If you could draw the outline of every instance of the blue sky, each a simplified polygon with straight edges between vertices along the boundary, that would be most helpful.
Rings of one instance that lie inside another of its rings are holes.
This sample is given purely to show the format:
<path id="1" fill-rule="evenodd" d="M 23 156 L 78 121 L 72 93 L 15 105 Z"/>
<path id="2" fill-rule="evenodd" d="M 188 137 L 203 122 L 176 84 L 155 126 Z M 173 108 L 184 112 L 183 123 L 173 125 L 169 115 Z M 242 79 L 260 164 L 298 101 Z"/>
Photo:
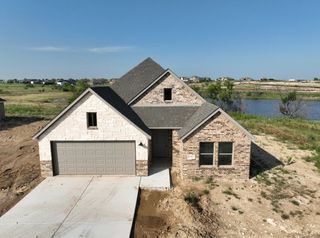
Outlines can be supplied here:
<path id="1" fill-rule="evenodd" d="M 118 77 L 145 58 L 150 56 L 166 68 L 170 68 L 182 77 L 195 75 L 215 77 L 222 76 L 240 77 L 249 76 L 256 78 L 265 77 L 286 78 L 307 78 L 320 77 L 320 0 L 227 0 L 213 1 L 163 0 L 159 1 L 141 0 L 130 1 L 66 0 L 3 0 L 0 4 L 0 79 L 15 78 L 90 77 Z"/>

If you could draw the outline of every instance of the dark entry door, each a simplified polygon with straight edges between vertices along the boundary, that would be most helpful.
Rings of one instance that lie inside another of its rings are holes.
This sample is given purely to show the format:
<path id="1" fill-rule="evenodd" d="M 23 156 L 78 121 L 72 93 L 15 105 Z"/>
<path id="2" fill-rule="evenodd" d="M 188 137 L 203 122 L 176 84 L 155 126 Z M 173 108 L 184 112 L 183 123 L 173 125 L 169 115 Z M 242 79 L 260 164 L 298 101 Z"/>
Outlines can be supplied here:
<path id="1" fill-rule="evenodd" d="M 172 159 L 172 131 L 170 130 L 153 130 L 152 133 L 152 157 L 155 158 L 162 158 L 170 160 Z"/>

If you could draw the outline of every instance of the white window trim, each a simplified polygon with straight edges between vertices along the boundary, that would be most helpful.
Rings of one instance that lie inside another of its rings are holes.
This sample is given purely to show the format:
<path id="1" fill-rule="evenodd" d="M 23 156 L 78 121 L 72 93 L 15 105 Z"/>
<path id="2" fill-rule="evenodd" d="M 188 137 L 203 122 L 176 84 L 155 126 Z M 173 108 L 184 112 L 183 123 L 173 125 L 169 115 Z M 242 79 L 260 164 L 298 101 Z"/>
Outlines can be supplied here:
<path id="1" fill-rule="evenodd" d="M 215 142 L 202 141 L 200 142 L 199 143 L 199 160 L 198 164 L 200 168 L 212 168 L 214 165 L 215 160 L 214 155 L 215 147 L 214 149 L 215 145 Z M 203 143 L 212 143 L 213 151 L 212 153 L 201 153 L 200 150 L 200 144 Z M 201 165 L 200 163 L 200 159 L 201 155 L 212 155 L 212 164 L 210 165 Z"/>
<path id="2" fill-rule="evenodd" d="M 232 168 L 234 165 L 234 150 L 235 142 L 231 141 L 222 141 L 218 142 L 218 151 L 217 166 L 219 168 Z M 232 143 L 232 153 L 223 153 L 219 153 L 219 143 L 227 143 L 225 142 L 230 143 Z M 223 155 L 231 155 L 231 164 L 229 165 L 219 165 L 219 156 L 220 154 Z"/>

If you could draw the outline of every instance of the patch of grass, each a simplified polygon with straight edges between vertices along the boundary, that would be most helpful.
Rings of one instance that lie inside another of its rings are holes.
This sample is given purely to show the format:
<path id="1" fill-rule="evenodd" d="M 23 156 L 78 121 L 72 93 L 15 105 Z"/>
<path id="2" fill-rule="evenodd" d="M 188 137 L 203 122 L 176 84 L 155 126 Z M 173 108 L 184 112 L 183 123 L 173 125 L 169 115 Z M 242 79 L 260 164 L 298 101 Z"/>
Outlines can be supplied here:
<path id="1" fill-rule="evenodd" d="M 203 178 L 198 176 L 194 176 L 193 178 L 192 176 L 192 181 L 197 182 L 203 179 Z"/>
<path id="2" fill-rule="evenodd" d="M 199 203 L 200 202 L 200 198 L 199 194 L 197 194 L 194 192 L 190 192 L 185 195 L 184 200 L 193 207 L 197 209 L 200 213 L 202 210 L 202 209 Z"/>
<path id="3" fill-rule="evenodd" d="M 205 189 L 201 192 L 205 195 L 207 195 L 211 192 L 209 190 Z"/>
<path id="4" fill-rule="evenodd" d="M 239 195 L 235 193 L 232 189 L 232 188 L 229 187 L 228 189 L 223 191 L 224 194 L 235 197 L 235 198 L 240 199 Z"/>
<path id="5" fill-rule="evenodd" d="M 265 191 L 261 191 L 261 196 L 266 199 L 270 199 L 269 198 L 266 192 Z"/>
<path id="6" fill-rule="evenodd" d="M 42 104 L 36 105 L 15 104 L 7 104 L 5 107 L 6 112 L 6 116 L 13 117 L 11 116 L 17 117 L 21 116 L 32 117 L 38 117 L 43 118 L 50 119 L 57 115 L 58 113 L 62 111 L 63 107 L 58 105 L 54 106 L 40 105 Z"/>
<path id="7" fill-rule="evenodd" d="M 301 119 L 291 119 L 283 117 L 271 118 L 260 116 L 238 113 L 231 113 L 231 116 L 239 122 L 243 126 L 251 132 L 255 134 L 259 134 L 262 133 L 271 135 L 283 142 L 288 142 L 296 146 L 301 149 L 306 150 L 311 150 L 315 152 L 312 156 L 306 158 L 305 157 L 306 161 L 313 162 L 316 167 L 320 170 L 320 121 L 307 120 Z M 288 163 L 292 163 L 291 159 Z"/>
<path id="8" fill-rule="evenodd" d="M 237 207 L 233 206 L 231 206 L 231 207 L 233 211 L 237 211 L 239 209 Z"/>
<path id="9" fill-rule="evenodd" d="M 285 213 L 284 212 L 281 216 L 282 219 L 286 220 L 290 218 L 291 217 L 287 214 Z"/>
<path id="10" fill-rule="evenodd" d="M 301 218 L 303 217 L 303 212 L 298 210 L 296 211 L 290 211 L 290 215 L 293 217 L 297 216 Z"/>
<path id="11" fill-rule="evenodd" d="M 205 181 L 205 182 L 208 186 L 208 189 L 212 189 L 218 186 L 218 184 L 214 181 L 212 176 L 208 177 Z"/>
<path id="12" fill-rule="evenodd" d="M 291 200 L 290 202 L 295 205 L 298 206 L 301 204 L 299 202 L 295 200 Z"/>

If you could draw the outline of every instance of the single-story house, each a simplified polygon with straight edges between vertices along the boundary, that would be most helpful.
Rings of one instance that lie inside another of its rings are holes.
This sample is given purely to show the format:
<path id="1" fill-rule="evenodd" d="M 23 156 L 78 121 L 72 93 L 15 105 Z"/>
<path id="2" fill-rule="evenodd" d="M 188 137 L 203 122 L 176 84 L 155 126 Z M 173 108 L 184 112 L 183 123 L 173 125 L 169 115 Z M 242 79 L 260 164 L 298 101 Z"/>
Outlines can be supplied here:
<path id="1" fill-rule="evenodd" d="M 7 101 L 1 98 L 0 99 L 0 121 L 4 119 L 5 117 L 5 113 L 4 102 Z"/>
<path id="2" fill-rule="evenodd" d="M 184 178 L 190 178 L 194 176 L 228 176 L 234 178 L 249 178 L 251 144 L 253 136 L 220 108 L 207 102 L 187 85 L 169 69 L 165 69 L 149 57 L 120 78 L 110 87 L 90 87 L 33 137 L 39 141 L 39 152 L 42 171 L 43 175 L 125 175 L 148 176 L 152 166 L 166 166 L 178 172 Z"/>

